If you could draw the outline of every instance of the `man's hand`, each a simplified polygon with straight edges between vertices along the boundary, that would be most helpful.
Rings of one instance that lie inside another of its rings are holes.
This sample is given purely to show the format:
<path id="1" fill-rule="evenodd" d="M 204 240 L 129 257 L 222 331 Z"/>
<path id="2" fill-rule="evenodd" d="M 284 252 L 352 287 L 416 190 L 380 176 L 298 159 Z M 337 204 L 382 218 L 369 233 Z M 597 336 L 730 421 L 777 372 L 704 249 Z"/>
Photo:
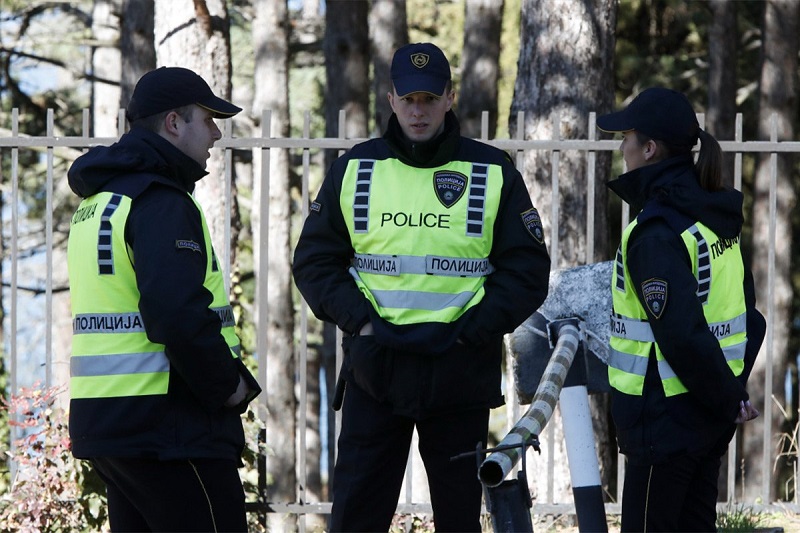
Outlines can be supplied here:
<path id="1" fill-rule="evenodd" d="M 741 424 L 754 419 L 760 415 L 759 411 L 753 406 L 749 400 L 747 401 L 741 401 L 739 413 L 735 421 L 736 424 Z"/>
<path id="2" fill-rule="evenodd" d="M 239 380 L 236 391 L 227 399 L 224 405 L 227 407 L 234 407 L 238 405 L 243 401 L 244 401 L 250 391 L 243 377 L 239 374 Z"/>

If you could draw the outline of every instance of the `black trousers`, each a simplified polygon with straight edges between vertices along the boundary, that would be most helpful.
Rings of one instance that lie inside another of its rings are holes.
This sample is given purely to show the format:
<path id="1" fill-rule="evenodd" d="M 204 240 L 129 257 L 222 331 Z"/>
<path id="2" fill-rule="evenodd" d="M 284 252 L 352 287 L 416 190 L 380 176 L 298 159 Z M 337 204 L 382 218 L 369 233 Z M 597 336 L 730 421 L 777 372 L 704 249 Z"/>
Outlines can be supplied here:
<path id="1" fill-rule="evenodd" d="M 488 430 L 489 409 L 482 409 L 418 420 L 392 414 L 391 408 L 376 401 L 352 383 L 348 383 L 342 410 L 342 422 L 337 459 L 334 471 L 332 509 L 329 527 L 331 532 L 350 531 L 372 532 L 389 530 L 396 509 L 408 458 L 414 427 L 418 433 L 420 454 L 425 466 L 430 492 L 436 531 L 479 532 L 482 488 L 477 476 L 477 462 L 475 456 L 451 461 L 450 457 L 475 450 L 479 441 L 485 446 Z"/>
<path id="2" fill-rule="evenodd" d="M 704 455 L 682 455 L 656 465 L 627 462 L 623 491 L 621 532 L 716 532 L 716 505 L 718 493 L 717 484 L 720 468 L 720 456 L 714 452 Z"/>
<path id="3" fill-rule="evenodd" d="M 235 460 L 200 459 L 165 461 L 137 458 L 101 458 L 92 458 L 92 463 L 107 487 L 109 520 L 112 532 L 247 532 L 244 493 Z"/>

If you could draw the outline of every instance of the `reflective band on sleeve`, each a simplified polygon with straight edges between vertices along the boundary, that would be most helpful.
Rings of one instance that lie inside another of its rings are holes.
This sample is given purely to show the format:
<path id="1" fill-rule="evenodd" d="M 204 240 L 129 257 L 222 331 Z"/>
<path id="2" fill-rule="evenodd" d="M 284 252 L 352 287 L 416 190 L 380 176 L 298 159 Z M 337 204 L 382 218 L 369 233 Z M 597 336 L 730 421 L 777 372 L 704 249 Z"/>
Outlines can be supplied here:
<path id="1" fill-rule="evenodd" d="M 73 334 L 102 333 L 136 333 L 145 331 L 140 313 L 117 313 L 99 314 L 81 314 L 76 316 L 73 320 Z"/>
<path id="2" fill-rule="evenodd" d="M 460 277 L 485 277 L 495 271 L 488 258 L 461 258 L 429 255 L 424 257 L 420 256 L 409 256 L 356 254 L 352 265 L 357 271 L 373 274 L 396 276 L 403 274 L 433 275 Z"/>
<path id="3" fill-rule="evenodd" d="M 648 357 L 643 357 L 619 351 L 612 348 L 610 350 L 610 356 L 608 360 L 608 366 L 630 374 L 634 374 L 640 376 L 645 376 L 648 362 Z"/>
<path id="4" fill-rule="evenodd" d="M 100 376 L 147 373 L 168 372 L 170 368 L 169 362 L 164 352 L 150 352 L 148 353 L 116 354 L 112 355 L 76 356 L 70 357 L 70 372 L 72 377 Z"/>

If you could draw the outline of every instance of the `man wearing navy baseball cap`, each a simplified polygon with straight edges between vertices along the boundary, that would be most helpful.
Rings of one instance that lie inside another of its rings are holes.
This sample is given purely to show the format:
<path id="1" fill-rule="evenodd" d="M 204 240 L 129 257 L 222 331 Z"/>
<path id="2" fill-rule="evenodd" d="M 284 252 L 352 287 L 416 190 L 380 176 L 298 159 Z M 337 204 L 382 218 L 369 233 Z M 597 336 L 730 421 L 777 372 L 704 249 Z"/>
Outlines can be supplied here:
<path id="1" fill-rule="evenodd" d="M 242 109 L 215 95 L 204 79 L 189 69 L 178 67 L 162 67 L 144 74 L 137 83 L 130 101 L 126 110 L 126 116 L 129 122 L 133 123 L 140 119 L 173 109 L 195 104 L 211 112 L 214 118 L 229 118 L 240 112 Z"/>
<path id="2" fill-rule="evenodd" d="M 398 502 L 414 430 L 419 434 L 419 449 L 428 479 L 436 531 L 481 531 L 481 488 L 474 459 L 475 447 L 486 447 L 490 409 L 504 404 L 501 388 L 502 337 L 523 322 L 546 298 L 550 264 L 540 220 L 518 171 L 507 153 L 461 135 L 458 119 L 452 109 L 455 98 L 448 59 L 434 43 L 412 43 L 396 50 L 391 67 L 392 88 L 387 95 L 393 111 L 383 137 L 358 144 L 333 164 L 309 212 L 292 262 L 296 284 L 317 317 L 337 325 L 346 334 L 343 340 L 344 359 L 333 408 L 342 410 L 342 423 L 333 478 L 332 506 L 329 531 L 388 531 Z M 450 461 L 461 453 L 470 458 Z"/>
<path id="3" fill-rule="evenodd" d="M 397 95 L 404 96 L 413 92 L 426 92 L 436 96 L 442 95 L 451 79 L 450 65 L 443 52 L 437 47 L 430 43 L 417 43 L 406 45 L 397 50 L 393 58 L 391 69 L 391 77 Z"/>
<path id="4" fill-rule="evenodd" d="M 68 171 L 69 187 L 83 199 L 70 224 L 68 262 L 73 320 L 69 429 L 74 457 L 89 460 L 106 485 L 111 531 L 247 531 L 243 488 L 237 471 L 245 442 L 240 414 L 261 389 L 239 357 L 240 348 L 225 283 L 211 243 L 204 214 L 191 195 L 197 181 L 205 176 L 209 150 L 222 134 L 213 119 L 232 117 L 242 109 L 215 95 L 205 81 L 193 71 L 177 67 L 163 67 L 145 74 L 137 83 L 126 113 L 132 129 L 113 145 L 95 147 L 77 159 Z"/>

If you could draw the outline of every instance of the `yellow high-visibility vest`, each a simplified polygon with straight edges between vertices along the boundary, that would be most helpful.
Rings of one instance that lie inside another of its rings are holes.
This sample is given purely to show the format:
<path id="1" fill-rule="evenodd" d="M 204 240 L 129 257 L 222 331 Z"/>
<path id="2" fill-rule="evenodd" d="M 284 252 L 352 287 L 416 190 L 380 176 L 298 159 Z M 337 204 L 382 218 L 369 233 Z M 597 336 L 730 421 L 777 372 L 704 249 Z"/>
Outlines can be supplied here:
<path id="1" fill-rule="evenodd" d="M 715 334 L 731 371 L 738 376 L 743 371 L 746 342 L 746 312 L 743 285 L 744 270 L 738 237 L 734 239 L 720 239 L 703 224 L 698 222 L 681 233 L 681 238 L 689 253 L 697 283 L 697 296 L 703 306 L 703 312 L 711 332 Z M 658 370 L 666 397 L 688 392 L 686 388 L 665 359 L 652 333 L 646 312 L 640 301 L 633 286 L 627 266 L 627 244 L 631 233 L 638 223 L 638 217 L 624 230 L 617 254 L 611 282 L 613 309 L 611 320 L 610 353 L 608 364 L 608 375 L 611 386 L 626 394 L 641 396 L 651 348 L 655 345 Z"/>
<path id="2" fill-rule="evenodd" d="M 131 198 L 113 192 L 101 192 L 83 200 L 71 220 L 68 247 L 68 258 L 73 327 L 72 353 L 70 360 L 70 391 L 72 399 L 165 395 L 168 389 L 170 365 L 164 345 L 152 342 L 147 337 L 138 307 L 140 298 L 133 266 L 132 251 L 125 241 L 125 224 L 130 212 Z M 207 263 L 204 285 L 213 295 L 212 309 L 219 315 L 224 336 L 234 358 L 239 356 L 240 342 L 234 330 L 235 321 L 225 288 L 223 277 L 217 266 L 206 221 L 199 205 L 195 201 L 200 215 L 204 234 Z"/>
<path id="3" fill-rule="evenodd" d="M 426 322 L 453 322 L 483 298 L 485 279 L 494 269 L 489 260 L 503 180 L 502 168 L 497 165 L 458 161 L 434 168 L 413 168 L 395 159 L 378 160 L 354 159 L 349 162 L 343 179 L 340 204 L 356 253 L 350 271 L 360 289 L 381 317 L 393 324 L 402 325 Z"/>

